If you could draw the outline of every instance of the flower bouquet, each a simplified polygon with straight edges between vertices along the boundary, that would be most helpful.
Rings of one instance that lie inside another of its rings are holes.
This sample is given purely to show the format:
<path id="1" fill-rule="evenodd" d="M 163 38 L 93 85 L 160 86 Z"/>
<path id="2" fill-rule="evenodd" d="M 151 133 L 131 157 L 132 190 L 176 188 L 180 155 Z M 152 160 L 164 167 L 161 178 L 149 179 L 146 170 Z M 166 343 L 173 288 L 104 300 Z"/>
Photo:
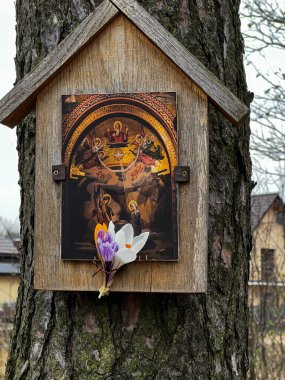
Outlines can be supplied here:
<path id="1" fill-rule="evenodd" d="M 111 221 L 108 227 L 104 224 L 97 224 L 94 231 L 94 239 L 101 265 L 96 271 L 93 276 L 100 272 L 104 272 L 104 282 L 99 291 L 99 298 L 108 294 L 113 281 L 114 276 L 119 269 L 123 266 L 136 260 L 138 254 L 144 246 L 149 236 L 149 232 L 142 233 L 138 236 L 134 236 L 134 231 L 131 224 L 126 224 L 115 234 L 115 225 Z M 95 264 L 97 266 L 96 261 Z"/>

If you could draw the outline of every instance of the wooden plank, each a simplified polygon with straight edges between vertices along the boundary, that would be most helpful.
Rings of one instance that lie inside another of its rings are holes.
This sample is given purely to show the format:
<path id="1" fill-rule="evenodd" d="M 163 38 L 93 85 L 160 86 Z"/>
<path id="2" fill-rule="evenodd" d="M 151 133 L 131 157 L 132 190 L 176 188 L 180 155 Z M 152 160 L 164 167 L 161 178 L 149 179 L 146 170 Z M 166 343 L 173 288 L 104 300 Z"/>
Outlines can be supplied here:
<path id="1" fill-rule="evenodd" d="M 236 97 L 228 88 L 193 55 L 170 33 L 154 18 L 142 7 L 134 0 L 109 0 L 121 11 L 160 49 L 186 74 L 209 96 L 210 100 L 233 124 L 238 126 L 243 120 L 249 112 L 249 108 Z"/>
<path id="2" fill-rule="evenodd" d="M 119 12 L 108 0 L 105 0 L 99 7 L 80 24 L 76 30 L 72 33 L 55 48 L 0 101 L 0 122 L 6 126 L 13 127 L 21 121 L 35 106 L 37 96 L 43 88 L 49 82 L 76 56 L 80 53 L 80 52 L 100 30 L 108 24 Z"/>
<path id="3" fill-rule="evenodd" d="M 152 291 L 159 292 L 206 292 L 207 286 L 206 282 L 207 276 L 208 216 L 208 164 L 209 160 L 208 153 L 208 106 L 207 101 L 200 91 L 195 91 L 195 87 L 189 85 L 189 80 L 185 76 L 180 92 L 178 107 L 179 129 L 179 161 L 180 165 L 189 165 L 191 162 L 191 179 L 190 183 L 179 185 L 179 249 L 180 259 L 179 263 L 167 263 L 162 266 L 161 263 L 153 263 L 152 270 Z M 181 85 L 183 80 L 181 77 Z"/>
<path id="4" fill-rule="evenodd" d="M 61 162 L 61 94 L 132 92 L 149 92 L 172 91 L 177 92 L 178 102 L 179 163 L 191 166 L 191 183 L 180 185 L 179 196 L 180 207 L 179 228 L 180 246 L 179 261 L 174 263 L 134 262 L 123 271 L 117 274 L 112 287 L 112 291 L 152 292 L 205 292 L 207 287 L 207 267 L 208 157 L 207 96 L 169 59 L 124 16 L 120 15 L 101 33 L 39 94 L 37 102 L 36 161 L 35 204 L 35 287 L 39 289 L 62 290 L 84 290 L 95 291 L 100 287 L 102 280 L 101 273 L 92 278 L 93 268 L 92 263 L 63 261 L 60 257 L 61 237 L 61 185 L 52 181 L 51 166 Z"/>

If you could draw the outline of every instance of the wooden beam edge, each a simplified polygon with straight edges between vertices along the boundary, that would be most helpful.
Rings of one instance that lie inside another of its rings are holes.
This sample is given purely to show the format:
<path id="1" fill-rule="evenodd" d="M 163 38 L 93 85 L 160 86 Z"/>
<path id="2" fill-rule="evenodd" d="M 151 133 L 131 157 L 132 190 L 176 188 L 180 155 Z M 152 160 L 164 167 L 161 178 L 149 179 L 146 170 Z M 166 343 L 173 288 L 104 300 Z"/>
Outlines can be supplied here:
<path id="1" fill-rule="evenodd" d="M 170 294 L 174 293 L 179 294 L 203 294 L 207 293 L 208 287 L 206 286 L 198 288 L 193 291 L 189 285 L 189 288 L 182 289 L 173 287 L 170 291 L 170 289 L 165 290 L 161 289 L 143 290 L 135 288 L 129 289 L 112 289 L 111 287 L 110 293 L 155 293 L 166 294 L 164 293 Z M 35 279 L 33 283 L 35 290 L 56 291 L 69 291 L 92 292 L 98 292 L 98 288 L 94 286 L 94 287 L 87 289 L 82 287 L 66 285 L 58 286 L 51 286 L 50 283 L 42 282 L 39 284 Z"/>
<path id="2" fill-rule="evenodd" d="M 84 49 L 88 43 L 110 23 L 119 13 L 118 9 L 108 0 L 106 0 L 98 7 L 67 37 L 58 45 L 9 92 L 0 100 L 0 123 L 12 128 L 20 122 L 28 113 L 32 111 L 35 106 L 36 98 L 40 91 Z M 55 63 L 49 67 L 53 60 Z M 67 47 L 71 48 L 68 51 Z"/>
<path id="3" fill-rule="evenodd" d="M 154 18 L 141 6 L 134 0 L 109 0 L 132 22 L 169 58 L 199 87 L 206 93 L 210 100 L 225 116 L 234 125 L 239 126 L 249 113 L 249 108 L 229 90 L 226 86 L 191 53 L 170 33 Z"/>

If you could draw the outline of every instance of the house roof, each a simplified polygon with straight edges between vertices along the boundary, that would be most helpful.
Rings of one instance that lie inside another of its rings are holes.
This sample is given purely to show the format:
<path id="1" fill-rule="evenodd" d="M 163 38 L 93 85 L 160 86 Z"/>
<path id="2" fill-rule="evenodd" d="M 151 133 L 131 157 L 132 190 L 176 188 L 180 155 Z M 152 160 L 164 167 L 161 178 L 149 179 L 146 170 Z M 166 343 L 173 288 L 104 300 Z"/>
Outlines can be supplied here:
<path id="1" fill-rule="evenodd" d="M 170 33 L 154 18 L 134 0 L 106 0 L 90 15 L 64 40 L 53 50 L 0 101 L 0 122 L 10 127 L 14 127 L 31 111 L 35 108 L 37 95 L 68 63 L 78 55 L 99 32 L 119 14 L 124 14 L 143 33 L 198 86 L 207 94 L 209 99 L 233 124 L 238 125 L 247 115 L 249 111 L 248 107 L 243 103 L 212 73 L 195 57 Z"/>
<path id="2" fill-rule="evenodd" d="M 5 237 L 0 237 L 0 256 L 3 255 L 18 255 L 19 253 L 16 247 L 11 239 L 3 238 Z"/>
<path id="3" fill-rule="evenodd" d="M 281 201 L 281 199 L 278 194 L 279 193 L 272 193 L 268 194 L 254 195 L 251 198 L 251 227 L 253 231 L 259 224 L 259 223 L 265 214 L 274 203 L 277 199 Z"/>

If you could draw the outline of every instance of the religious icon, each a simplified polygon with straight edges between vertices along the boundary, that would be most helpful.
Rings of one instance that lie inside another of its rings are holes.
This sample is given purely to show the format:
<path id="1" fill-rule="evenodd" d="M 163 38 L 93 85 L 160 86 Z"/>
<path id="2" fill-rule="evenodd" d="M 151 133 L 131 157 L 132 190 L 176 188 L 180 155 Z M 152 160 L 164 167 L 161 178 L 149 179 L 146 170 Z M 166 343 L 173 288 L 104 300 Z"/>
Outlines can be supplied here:
<path id="1" fill-rule="evenodd" d="M 145 245 L 136 255 L 138 261 L 169 261 L 178 260 L 177 215 L 177 197 L 173 174 L 174 168 L 177 164 L 176 93 L 127 93 L 115 94 L 67 95 L 62 97 L 63 124 L 62 155 L 68 173 L 66 181 L 62 185 L 63 194 L 62 211 L 62 259 L 73 260 L 93 260 L 99 249 L 94 242 L 94 231 L 98 225 L 108 229 L 110 225 L 114 226 L 114 237 L 120 230 L 125 231 L 126 225 L 130 225 L 135 242 L 137 237 L 148 235 Z"/>

